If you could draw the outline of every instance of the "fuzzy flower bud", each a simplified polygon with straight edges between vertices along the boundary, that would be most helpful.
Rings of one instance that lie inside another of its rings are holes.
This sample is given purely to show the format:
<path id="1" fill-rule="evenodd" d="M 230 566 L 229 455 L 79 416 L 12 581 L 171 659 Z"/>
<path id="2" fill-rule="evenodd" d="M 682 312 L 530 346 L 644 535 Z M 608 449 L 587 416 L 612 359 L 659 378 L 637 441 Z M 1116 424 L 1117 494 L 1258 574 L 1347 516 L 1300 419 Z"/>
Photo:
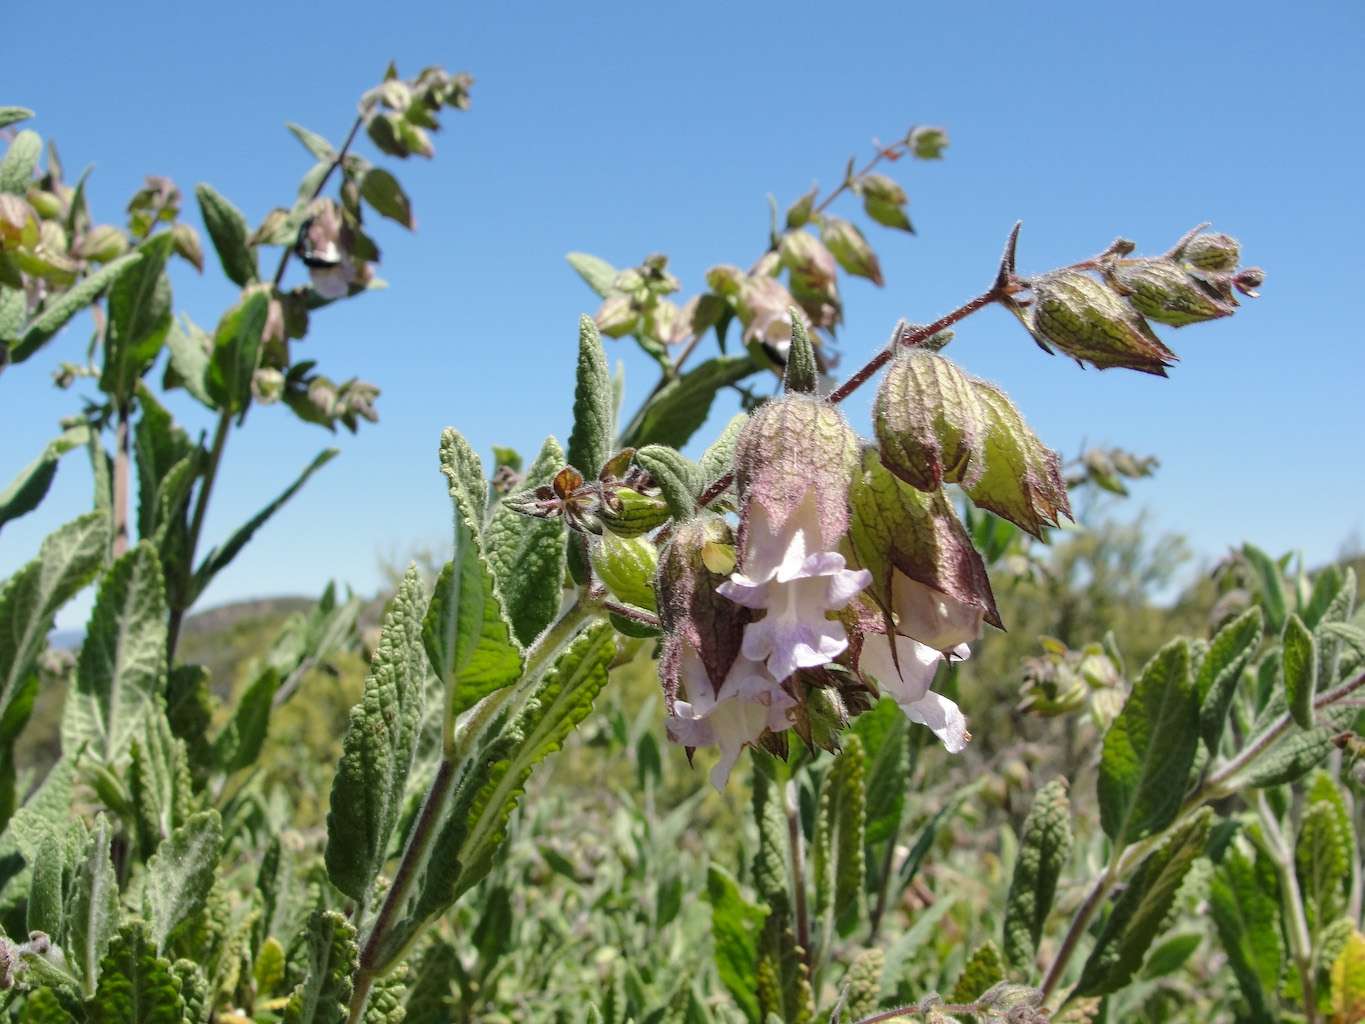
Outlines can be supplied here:
<path id="1" fill-rule="evenodd" d="M 827 285 L 835 281 L 837 274 L 835 258 L 822 242 L 806 231 L 787 231 L 782 237 L 779 251 L 783 264 L 789 268 L 793 274 L 802 278 L 813 285 Z"/>
<path id="2" fill-rule="evenodd" d="M 1236 240 L 1225 234 L 1219 233 L 1199 233 L 1189 240 L 1177 254 L 1178 258 L 1201 270 L 1219 272 L 1235 270 L 1240 258 L 1240 245 Z"/>
<path id="3" fill-rule="evenodd" d="M 878 258 L 858 227 L 850 221 L 840 218 L 826 216 L 823 221 L 821 234 L 823 242 L 842 268 L 850 274 L 867 278 L 880 287 L 884 283 Z"/>
<path id="4" fill-rule="evenodd" d="M 795 300 L 784 286 L 774 278 L 763 274 L 747 276 L 740 287 L 738 294 L 740 317 L 745 326 L 744 341 L 758 341 L 771 345 L 784 355 L 790 344 L 792 324 L 791 311 L 796 305 Z"/>
<path id="5" fill-rule="evenodd" d="M 597 576 L 612 594 L 627 604 L 653 611 L 656 607 L 656 598 L 652 583 L 657 569 L 658 550 L 648 538 L 641 536 L 625 538 L 606 530 L 601 536 L 601 540 L 592 546 L 591 561 Z"/>
<path id="6" fill-rule="evenodd" d="M 1177 358 L 1156 336 L 1144 319 L 1111 288 L 1080 271 L 1067 269 L 1038 277 L 1033 285 L 1034 301 L 1023 318 L 1035 339 L 1046 352 L 1053 346 L 1080 362 L 1089 362 L 1097 368 L 1122 367 L 1161 376 Z"/>
<path id="7" fill-rule="evenodd" d="M 945 480 L 971 486 L 980 476 L 982 468 L 981 448 L 985 416 L 970 378 L 948 359 L 933 352 L 912 350 L 895 357 L 883 378 L 873 408 L 873 423 L 885 466 L 912 486 L 928 491 L 937 490 Z"/>
<path id="8" fill-rule="evenodd" d="M 1106 271 L 1106 277 L 1138 312 L 1152 320 L 1177 327 L 1231 315 L 1235 311 L 1231 305 L 1212 296 L 1171 259 L 1116 260 Z"/>

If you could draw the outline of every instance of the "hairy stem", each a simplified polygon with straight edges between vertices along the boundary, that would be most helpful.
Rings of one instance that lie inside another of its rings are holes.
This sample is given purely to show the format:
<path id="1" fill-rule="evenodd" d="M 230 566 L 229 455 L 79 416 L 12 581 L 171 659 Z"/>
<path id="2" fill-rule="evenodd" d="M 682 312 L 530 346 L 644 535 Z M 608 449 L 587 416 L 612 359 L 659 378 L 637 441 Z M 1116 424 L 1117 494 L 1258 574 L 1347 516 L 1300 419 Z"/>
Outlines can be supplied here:
<path id="1" fill-rule="evenodd" d="M 889 898 L 890 878 L 892 871 L 897 834 L 893 833 L 887 840 L 882 860 L 877 897 L 870 918 L 870 925 L 867 946 L 873 946 L 877 940 Z"/>
<path id="2" fill-rule="evenodd" d="M 602 600 L 599 604 L 603 610 L 641 624 L 657 628 L 661 625 L 658 615 L 644 609 L 609 600 Z"/>
<path id="3" fill-rule="evenodd" d="M 1312 944 L 1296 873 L 1293 854 L 1268 803 L 1264 791 L 1256 793 L 1255 807 L 1261 823 L 1267 849 L 1280 880 L 1280 889 L 1290 951 L 1300 978 L 1307 1024 L 1318 1024 L 1314 981 Z"/>
<path id="4" fill-rule="evenodd" d="M 898 142 L 890 146 L 879 147 L 877 153 L 858 172 L 851 174 L 846 174 L 845 179 L 823 200 L 814 208 L 813 213 L 822 213 L 841 195 L 850 188 L 854 180 L 870 172 L 878 166 L 882 160 L 886 159 L 898 154 L 898 150 L 902 149 L 906 143 Z M 854 161 L 850 157 L 849 166 Z"/>
<path id="5" fill-rule="evenodd" d="M 1094 883 L 1080 906 L 1040 987 L 1043 1000 L 1047 999 L 1056 988 L 1084 932 L 1110 890 L 1119 878 L 1112 864 Z"/>
<path id="6" fill-rule="evenodd" d="M 113 496 L 113 555 L 116 560 L 127 551 L 129 544 L 129 507 L 131 446 L 130 441 L 129 408 L 124 401 L 119 407 L 116 431 L 116 449 L 112 484 Z"/>
<path id="7" fill-rule="evenodd" d="M 190 523 L 181 574 L 181 587 L 170 617 L 167 645 L 168 653 L 168 664 L 173 665 L 184 615 L 193 599 L 190 590 L 196 552 L 207 511 L 208 505 L 231 427 L 232 415 L 230 410 L 223 410 L 219 414 L 208 462 L 196 500 Z"/>

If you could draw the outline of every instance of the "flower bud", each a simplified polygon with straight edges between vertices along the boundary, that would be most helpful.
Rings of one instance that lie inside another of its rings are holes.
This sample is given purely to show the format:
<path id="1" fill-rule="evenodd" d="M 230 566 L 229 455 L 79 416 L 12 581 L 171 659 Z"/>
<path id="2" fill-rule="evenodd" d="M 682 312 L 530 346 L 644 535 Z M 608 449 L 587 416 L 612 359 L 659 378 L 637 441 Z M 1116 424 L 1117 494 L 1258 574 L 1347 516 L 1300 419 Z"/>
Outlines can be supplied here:
<path id="1" fill-rule="evenodd" d="M 40 217 L 46 219 L 55 219 L 61 217 L 65 211 L 61 198 L 52 192 L 34 186 L 29 188 L 25 197 Z"/>
<path id="2" fill-rule="evenodd" d="M 707 269 L 705 277 L 708 287 L 714 292 L 722 296 L 733 296 L 738 294 L 745 276 L 741 268 L 731 265 L 718 265 Z"/>
<path id="3" fill-rule="evenodd" d="M 1201 233 L 1191 238 L 1175 256 L 1180 259 L 1201 270 L 1218 272 L 1235 270 L 1240 258 L 1240 245 L 1236 240 L 1225 234 L 1217 233 Z"/>
<path id="4" fill-rule="evenodd" d="M 98 262 L 109 262 L 124 254 L 128 248 L 128 240 L 123 231 L 113 225 L 98 225 L 89 229 L 79 240 L 73 251 L 73 255 Z"/>
<path id="5" fill-rule="evenodd" d="M 883 278 L 878 258 L 857 226 L 845 219 L 834 217 L 825 217 L 822 226 L 822 240 L 839 265 L 848 273 L 866 278 L 880 287 L 883 283 Z"/>
<path id="6" fill-rule="evenodd" d="M 787 289 L 777 279 L 764 275 L 751 275 L 745 278 L 739 290 L 738 299 L 740 318 L 745 327 L 743 336 L 746 341 L 754 340 L 772 345 L 783 353 L 791 341 L 791 310 L 797 304 Z"/>
<path id="7" fill-rule="evenodd" d="M 173 244 L 176 253 L 202 273 L 204 268 L 204 260 L 202 246 L 197 232 L 192 225 L 182 222 L 178 222 L 172 226 Z"/>
<path id="8" fill-rule="evenodd" d="M 658 495 L 648 495 L 634 489 L 624 486 L 605 490 L 600 517 L 605 527 L 619 537 L 632 538 L 648 532 L 666 521 L 670 515 L 667 503 Z"/>
<path id="9" fill-rule="evenodd" d="M 9 194 L 0 194 L 0 247 L 7 249 L 21 247 L 31 247 L 37 244 L 40 237 L 39 221 L 32 207 L 20 197 Z"/>
<path id="10" fill-rule="evenodd" d="M 895 357 L 884 376 L 873 406 L 873 420 L 884 466 L 913 486 L 926 491 L 937 490 L 944 481 L 959 482 L 968 487 L 981 476 L 981 450 L 984 416 L 971 381 L 952 361 L 935 353 L 912 350 Z"/>
<path id="11" fill-rule="evenodd" d="M 806 231 L 788 231 L 781 239 L 779 251 L 783 264 L 789 268 L 795 276 L 800 276 L 812 284 L 821 285 L 833 282 L 837 274 L 835 259 L 825 245 Z"/>
<path id="12" fill-rule="evenodd" d="M 1156 336 L 1144 319 L 1111 288 L 1080 271 L 1067 269 L 1038 277 L 1033 284 L 1034 300 L 1024 319 L 1035 339 L 1045 351 L 1051 352 L 1050 344 L 1080 362 L 1089 362 L 1098 368 L 1122 367 L 1161 376 L 1177 358 Z"/>
<path id="13" fill-rule="evenodd" d="M 1232 306 L 1213 297 L 1172 260 L 1162 258 L 1118 260 L 1107 266 L 1106 277 L 1139 313 L 1155 321 L 1177 327 L 1231 315 L 1234 311 Z"/>
<path id="14" fill-rule="evenodd" d="M 813 187 L 789 208 L 786 215 L 786 226 L 790 229 L 800 228 L 811 220 L 815 200 L 818 194 L 818 187 Z"/>
<path id="15" fill-rule="evenodd" d="M 731 527 L 720 516 L 704 515 L 677 526 L 672 537 L 659 554 L 655 583 L 659 617 L 667 635 L 666 646 L 675 653 L 661 661 L 660 671 L 664 679 L 666 695 L 671 702 L 678 690 L 677 661 L 684 644 L 700 656 L 711 684 L 718 692 L 739 653 L 744 626 L 750 617 L 748 610 L 733 603 L 717 591 L 728 577 L 708 568 L 702 552 L 715 545 L 733 545 L 735 541 Z"/>
<path id="16" fill-rule="evenodd" d="M 252 393 L 259 404 L 272 404 L 280 400 L 284 393 L 285 381 L 283 373 L 277 369 L 265 367 L 256 370 L 253 375 L 252 382 Z"/>
<path id="17" fill-rule="evenodd" d="M 601 333 L 612 338 L 620 338 L 629 334 L 636 329 L 639 318 L 630 299 L 623 295 L 615 294 L 606 298 L 595 315 L 594 319 Z"/>
<path id="18" fill-rule="evenodd" d="M 1260 267 L 1250 267 L 1238 272 L 1233 278 L 1233 285 L 1246 296 L 1254 298 L 1259 297 L 1259 288 L 1263 285 L 1265 278 L 1265 272 Z"/>
<path id="19" fill-rule="evenodd" d="M 909 200 L 902 186 L 893 179 L 885 175 L 877 173 L 869 173 L 860 176 L 854 183 L 855 190 L 864 197 L 898 205 L 905 204 Z"/>
<path id="20" fill-rule="evenodd" d="M 1000 516 L 1036 537 L 1041 537 L 1043 526 L 1057 526 L 1061 515 L 1071 516 L 1067 490 L 1061 476 L 1061 463 L 1056 453 L 1042 444 L 1004 392 L 983 381 L 972 381 L 982 416 L 983 430 L 981 440 L 982 464 L 975 480 L 964 486 L 973 503 Z"/>
<path id="21" fill-rule="evenodd" d="M 625 538 L 608 531 L 602 534 L 600 542 L 593 545 L 591 555 L 592 566 L 598 577 L 611 593 L 627 604 L 652 611 L 656 609 L 656 595 L 652 584 L 658 562 L 658 550 L 651 541 L 641 536 Z"/>
<path id="22" fill-rule="evenodd" d="M 820 537 L 811 539 L 810 549 L 832 550 L 846 531 L 848 522 L 847 488 L 858 461 L 859 441 L 837 407 L 807 394 L 792 394 L 767 402 L 756 411 L 741 432 L 735 450 L 736 483 L 742 507 L 741 548 L 745 547 L 747 530 L 755 504 L 762 507 L 772 528 L 778 531 L 811 491 L 813 495 Z"/>

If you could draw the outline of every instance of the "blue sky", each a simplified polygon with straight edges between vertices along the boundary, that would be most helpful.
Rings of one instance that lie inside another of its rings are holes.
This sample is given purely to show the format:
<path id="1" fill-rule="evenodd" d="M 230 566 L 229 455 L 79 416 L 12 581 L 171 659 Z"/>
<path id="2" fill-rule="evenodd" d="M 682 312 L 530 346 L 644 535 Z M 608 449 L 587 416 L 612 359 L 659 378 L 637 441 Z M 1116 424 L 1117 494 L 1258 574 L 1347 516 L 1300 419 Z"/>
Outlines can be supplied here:
<path id="1" fill-rule="evenodd" d="M 389 289 L 321 313 L 300 352 L 338 380 L 356 373 L 382 386 L 380 425 L 334 439 L 277 408 L 257 409 L 229 446 L 205 540 L 220 539 L 328 443 L 344 450 L 215 582 L 205 604 L 260 594 L 319 591 L 330 577 L 373 591 L 381 560 L 446 543 L 450 512 L 435 462 L 440 428 L 456 424 L 483 453 L 494 443 L 533 450 L 546 433 L 567 434 L 577 316 L 597 303 L 562 259 L 577 248 L 625 265 L 662 250 L 690 294 L 714 262 L 750 263 L 766 243 L 767 192 L 786 205 L 813 183 L 834 184 L 847 157 L 918 122 L 946 125 L 953 141 L 944 162 L 896 164 L 919 236 L 876 233 L 888 285 L 848 284 L 842 348 L 854 366 L 880 346 L 897 317 L 928 321 L 982 289 L 1011 223 L 1023 219 L 1020 272 L 1039 271 L 1090 255 L 1120 233 L 1155 253 L 1202 219 L 1242 238 L 1246 260 L 1268 269 L 1265 296 L 1229 320 L 1164 333 L 1183 359 L 1167 381 L 1116 370 L 1099 374 L 1042 354 L 1006 313 L 992 309 L 962 324 L 951 353 L 972 372 L 1004 385 L 1042 438 L 1068 456 L 1087 443 L 1117 444 L 1162 458 L 1159 476 L 1135 488 L 1135 503 L 1209 559 L 1242 539 L 1324 560 L 1364 529 L 1365 474 L 1360 473 L 1362 353 L 1358 243 L 1365 231 L 1360 184 L 1365 8 L 1355 2 L 1294 4 L 1054 3 L 1035 8 L 877 3 L 496 4 L 30 3 L 11 10 L 0 47 L 5 102 L 36 108 L 34 128 L 57 139 L 69 172 L 94 162 L 91 195 L 97 219 L 116 220 L 145 173 L 169 174 L 187 192 L 206 179 L 257 220 L 288 200 L 311 160 L 282 126 L 291 119 L 337 140 L 351 121 L 353 102 L 394 57 L 405 74 L 433 62 L 476 75 L 472 111 L 448 114 L 435 160 L 394 166 L 415 203 L 419 232 L 377 227 Z M 39 452 L 75 399 L 47 386 L 50 368 L 84 349 L 84 324 L 0 381 L 0 482 Z M 79 455 L 67 459 L 47 504 L 0 534 L 0 576 L 28 560 L 45 532 L 86 507 L 89 472 Z M 220 277 L 177 271 L 176 306 L 210 327 L 233 296 Z M 655 380 L 647 363 L 625 342 L 609 350 L 627 363 L 629 407 Z M 209 426 L 187 401 L 173 407 L 192 430 Z M 848 412 L 866 430 L 867 401 L 854 398 Z M 80 623 L 89 595 L 59 621 Z"/>

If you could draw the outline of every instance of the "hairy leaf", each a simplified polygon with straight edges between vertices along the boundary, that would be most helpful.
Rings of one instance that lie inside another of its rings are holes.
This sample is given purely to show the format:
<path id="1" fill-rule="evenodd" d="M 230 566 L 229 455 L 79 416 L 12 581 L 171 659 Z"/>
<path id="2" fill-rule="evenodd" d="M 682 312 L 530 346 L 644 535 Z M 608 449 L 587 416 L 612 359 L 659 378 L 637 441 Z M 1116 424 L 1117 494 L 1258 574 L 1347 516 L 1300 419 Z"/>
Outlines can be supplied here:
<path id="1" fill-rule="evenodd" d="M 1003 933 L 1005 954 L 1011 966 L 1027 972 L 1031 971 L 1042 932 L 1053 903 L 1059 878 L 1070 854 L 1072 844 L 1071 811 L 1064 780 L 1053 780 L 1038 791 L 1024 825 L 1006 906 Z"/>
<path id="2" fill-rule="evenodd" d="M 1196 688 L 1200 705 L 1200 731 L 1205 744 L 1211 754 L 1217 752 L 1230 706 L 1243 670 L 1261 643 L 1263 615 L 1259 606 L 1254 606 L 1219 630 L 1200 664 L 1196 680 Z"/>
<path id="3" fill-rule="evenodd" d="M 15 364 L 23 362 L 49 341 L 77 312 L 94 302 L 104 289 L 133 269 L 144 258 L 141 252 L 130 252 L 112 261 L 45 303 L 42 309 L 24 328 L 17 343 L 10 348 L 9 359 Z"/>
<path id="4" fill-rule="evenodd" d="M 161 567 L 153 546 L 145 540 L 119 560 L 101 582 L 85 640 L 79 655 L 74 685 L 66 700 L 62 724 L 62 747 L 73 753 L 82 745 L 110 766 L 126 757 L 133 739 L 142 733 L 149 713 L 159 710 L 157 702 L 164 690 L 166 673 L 167 611 Z"/>
<path id="5" fill-rule="evenodd" d="M 1268 1022 L 1274 1019 L 1270 1011 L 1270 1000 L 1278 986 L 1283 964 L 1284 952 L 1280 929 L 1279 884 L 1273 865 L 1262 854 L 1253 861 L 1235 847 L 1228 850 L 1214 875 L 1210 889 L 1210 910 L 1234 975 L 1256 1021 Z"/>
<path id="6" fill-rule="evenodd" d="M 259 359 L 269 306 L 269 296 L 263 289 L 255 289 L 244 294 L 241 300 L 224 314 L 214 332 L 212 353 L 205 378 L 205 388 L 215 407 L 235 413 L 244 411 L 252 400 L 251 384 Z"/>
<path id="7" fill-rule="evenodd" d="M 358 965 L 356 930 L 343 915 L 334 911 L 316 910 L 311 914 L 305 927 L 302 970 L 303 978 L 291 995 L 282 1015 L 284 1024 L 339 1024 L 346 1019 L 353 988 L 352 979 Z"/>
<path id="8" fill-rule="evenodd" d="M 214 740 L 212 756 L 216 769 L 228 775 L 249 767 L 258 759 L 266 740 L 273 703 L 282 681 L 279 671 L 272 667 L 265 667 L 241 694 L 233 709 L 232 715 Z"/>
<path id="9" fill-rule="evenodd" d="M 612 453 L 613 431 L 612 387 L 602 343 L 596 325 L 590 317 L 585 316 L 580 319 L 579 345 L 574 404 L 574 422 L 568 448 L 568 462 L 587 478 L 594 478 Z"/>
<path id="10" fill-rule="evenodd" d="M 61 435 L 49 442 L 40 455 L 21 470 L 14 479 L 0 494 L 0 526 L 35 509 L 46 495 L 55 477 L 60 457 L 74 448 L 89 444 L 90 429 L 82 424 L 65 429 Z"/>
<path id="11" fill-rule="evenodd" d="M 692 517 L 696 509 L 696 500 L 704 484 L 704 475 L 699 466 L 676 450 L 663 445 L 651 444 L 637 450 L 635 457 L 638 464 L 649 472 L 654 481 L 658 485 L 672 515 L 681 522 Z"/>
<path id="12" fill-rule="evenodd" d="M 363 900 L 383 864 L 401 811 L 405 780 L 412 766 L 425 703 L 426 658 L 422 644 L 423 586 L 415 566 L 409 569 L 389 607 L 360 702 L 352 708 L 341 757 L 332 787 L 326 853 L 327 873 L 335 886 L 356 901 Z"/>
<path id="13" fill-rule="evenodd" d="M 1267 627 L 1272 634 L 1278 634 L 1286 623 L 1287 603 L 1282 580 L 1278 565 L 1265 552 L 1250 544 L 1244 544 L 1242 551 L 1243 555 L 1251 567 L 1256 576 L 1266 616 Z"/>
<path id="14" fill-rule="evenodd" d="M 1190 671 L 1190 649 L 1186 640 L 1175 640 L 1164 647 L 1147 663 L 1120 713 L 1105 734 L 1097 786 L 1104 832 L 1118 845 L 1127 845 L 1168 826 L 1178 812 L 1199 741 L 1198 701 Z"/>
<path id="15" fill-rule="evenodd" d="M 705 451 L 699 461 L 702 477 L 703 487 L 708 487 L 734 468 L 734 456 L 739 437 L 749 418 L 746 413 L 737 413 L 726 425 L 717 437 Z"/>
<path id="16" fill-rule="evenodd" d="M 81 978 L 84 992 L 87 998 L 94 995 L 99 975 L 99 966 L 119 925 L 119 886 L 111 855 L 112 834 L 107 818 L 102 814 L 96 817 L 83 858 L 77 869 L 67 912 L 68 932 L 67 956 Z"/>
<path id="17" fill-rule="evenodd" d="M 1350 936 L 1331 968 L 1331 1003 L 1334 1024 L 1356 1024 L 1365 1019 L 1365 936 L 1357 929 Z"/>
<path id="18" fill-rule="evenodd" d="M 1318 672 L 1317 661 L 1317 648 L 1313 635 L 1295 613 L 1291 613 L 1285 625 L 1283 640 L 1283 671 L 1289 710 L 1296 723 L 1303 729 L 1312 729 L 1314 722 L 1313 702 Z"/>
<path id="19" fill-rule="evenodd" d="M 765 908 L 750 903 L 743 897 L 735 880 L 720 867 L 713 863 L 708 869 L 706 897 L 711 907 L 711 930 L 717 974 L 751 1024 L 762 1024 L 759 1008 L 756 968 L 758 953 L 758 935 L 767 916 Z"/>
<path id="20" fill-rule="evenodd" d="M 168 939 L 177 926 L 188 920 L 202 909 L 213 883 L 223 843 L 221 822 L 217 811 L 210 809 L 196 814 L 161 843 L 147 865 L 148 878 L 144 893 L 145 914 L 149 925 L 149 935 L 159 952 L 164 950 Z"/>
<path id="21" fill-rule="evenodd" d="M 1339 790 L 1329 774 L 1319 769 L 1310 784 L 1295 846 L 1295 867 L 1309 926 L 1316 933 L 1344 912 L 1351 886 L 1356 846 L 1351 817 Z"/>
<path id="22" fill-rule="evenodd" d="M 642 412 L 634 426 L 623 435 L 621 442 L 624 446 L 642 447 L 647 444 L 667 445 L 676 448 L 684 446 L 709 415 L 714 396 L 721 388 L 737 383 L 755 372 L 757 368 L 748 356 L 711 358 L 669 382 L 654 395 Z"/>
<path id="23" fill-rule="evenodd" d="M 144 257 L 133 270 L 121 276 L 113 284 L 109 293 L 105 360 L 100 382 L 101 389 L 125 403 L 132 394 L 136 381 L 159 352 L 172 323 L 172 294 L 165 268 L 174 239 L 171 232 L 166 231 L 147 239 L 137 249 Z"/>
<path id="24" fill-rule="evenodd" d="M 865 876 L 864 847 L 866 758 L 862 743 L 856 732 L 845 735 L 843 749 L 835 760 L 822 787 L 812 852 L 812 870 L 815 881 L 815 914 L 825 918 L 828 932 L 831 918 L 839 936 L 848 936 L 861 920 Z"/>
<path id="25" fill-rule="evenodd" d="M 1000 951 L 993 942 L 988 940 L 974 951 L 967 961 L 949 997 L 952 1003 L 969 1003 L 976 1000 L 989 989 L 1004 979 L 1005 965 Z"/>
<path id="26" fill-rule="evenodd" d="M 1202 854 L 1210 832 L 1213 811 L 1204 807 L 1169 836 L 1140 866 L 1115 904 L 1083 969 L 1075 994 L 1084 996 L 1105 995 L 1126 986 L 1141 967 L 1147 952 L 1153 941 L 1168 925 L 1178 891 L 1193 862 Z"/>
<path id="27" fill-rule="evenodd" d="M 250 231 L 243 215 L 232 203 L 207 184 L 201 184 L 196 187 L 196 195 L 205 224 L 226 276 L 241 288 L 259 279 L 256 253 L 248 242 Z"/>
<path id="28" fill-rule="evenodd" d="M 31 185 L 36 167 L 42 151 L 42 141 L 40 136 L 32 130 L 26 129 L 18 132 L 10 142 L 4 157 L 0 159 L 0 193 L 7 193 L 22 196 Z"/>
<path id="29" fill-rule="evenodd" d="M 566 553 L 563 522 L 556 520 L 544 520 L 518 514 L 504 501 L 494 510 L 486 531 L 486 552 L 516 638 L 524 646 L 529 645 L 552 621 L 561 604 Z M 558 440 L 549 436 L 525 476 L 525 487 L 532 488 L 548 484 L 566 461 Z"/>
<path id="30" fill-rule="evenodd" d="M 613 283 L 617 275 L 616 269 L 606 261 L 590 254 L 578 252 L 571 252 L 565 257 L 571 266 L 597 295 L 605 298 L 612 290 Z"/>
<path id="31" fill-rule="evenodd" d="M 173 972 L 171 962 L 159 956 L 146 923 L 135 921 L 123 926 L 110 944 L 100 966 L 98 987 L 88 1009 L 92 1024 L 182 1024 L 185 1009 L 178 979 Z"/>
<path id="32" fill-rule="evenodd" d="M 132 741 L 132 755 L 128 778 L 141 855 L 146 860 L 162 841 L 188 818 L 192 799 L 192 786 L 186 745 L 172 733 L 170 722 L 159 706 L 147 715 L 145 730 Z"/>

